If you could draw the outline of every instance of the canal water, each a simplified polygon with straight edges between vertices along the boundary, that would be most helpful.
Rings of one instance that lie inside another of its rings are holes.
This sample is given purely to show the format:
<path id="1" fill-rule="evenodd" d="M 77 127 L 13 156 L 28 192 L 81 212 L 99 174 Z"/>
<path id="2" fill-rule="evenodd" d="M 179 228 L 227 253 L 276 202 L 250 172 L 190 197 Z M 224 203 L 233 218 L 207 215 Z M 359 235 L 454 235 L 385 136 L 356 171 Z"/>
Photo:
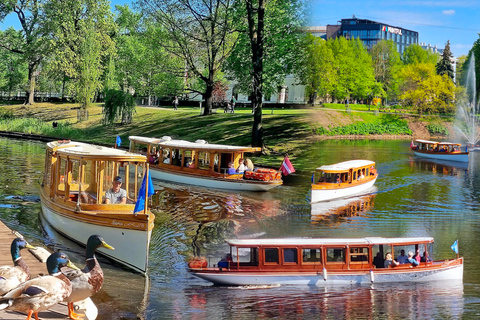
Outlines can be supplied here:
<path id="1" fill-rule="evenodd" d="M 315 142 L 300 158 L 293 160 L 293 165 L 303 164 L 306 170 L 286 178 L 285 185 L 265 193 L 229 192 L 178 185 L 154 181 L 156 192 L 152 199 L 156 220 L 150 250 L 149 273 L 147 278 L 129 272 L 105 259 L 99 259 L 106 275 L 103 288 L 93 299 L 99 310 L 99 319 L 321 319 L 476 319 L 480 317 L 480 232 L 480 152 L 470 154 L 470 164 L 426 161 L 415 157 L 409 149 L 410 141 L 382 140 L 338 140 Z M 457 283 L 399 283 L 341 287 L 287 286 L 261 287 L 216 287 L 189 274 L 185 262 L 196 253 L 204 254 L 211 263 L 216 263 L 227 250 L 223 239 L 245 237 L 363 237 L 368 236 L 400 237 L 431 236 L 435 238 L 433 257 L 437 259 L 455 258 L 455 254 L 449 247 L 458 239 L 460 253 L 465 259 L 464 281 Z M 84 249 L 54 232 L 42 219 L 38 191 L 44 165 L 44 143 L 0 138 L 0 219 L 11 228 L 20 231 L 32 244 L 64 249 L 75 263 L 83 265 Z M 315 167 L 351 159 L 368 159 L 376 162 L 379 178 L 371 193 L 345 200 L 314 205 L 309 204 L 311 175 Z"/>

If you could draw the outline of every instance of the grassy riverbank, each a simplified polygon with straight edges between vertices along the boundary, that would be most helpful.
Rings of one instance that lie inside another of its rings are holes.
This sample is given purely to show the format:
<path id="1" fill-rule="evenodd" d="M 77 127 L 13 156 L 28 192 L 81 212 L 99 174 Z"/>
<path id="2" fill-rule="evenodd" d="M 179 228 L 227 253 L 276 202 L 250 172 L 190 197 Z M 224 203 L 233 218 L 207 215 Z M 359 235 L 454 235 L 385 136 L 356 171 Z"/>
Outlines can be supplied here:
<path id="1" fill-rule="evenodd" d="M 125 125 L 116 124 L 111 126 L 104 126 L 102 122 L 102 109 L 100 104 L 89 108 L 89 120 L 77 122 L 77 104 L 61 104 L 39 103 L 32 106 L 10 105 L 0 107 L 0 131 L 18 132 L 50 136 L 67 139 L 72 139 L 113 146 L 117 135 L 123 139 L 122 147 L 128 145 L 128 136 L 137 135 L 155 137 L 167 136 L 193 141 L 200 138 L 213 143 L 237 145 L 250 145 L 253 116 L 250 109 L 237 108 L 235 114 L 219 113 L 201 117 L 199 107 L 182 107 L 178 110 L 159 108 L 137 107 L 131 124 Z M 263 123 L 265 144 L 267 148 L 267 155 L 254 159 L 258 163 L 276 166 L 280 163 L 286 151 L 292 159 L 300 156 L 313 140 L 331 138 L 400 138 L 408 139 L 415 135 L 418 128 L 425 130 L 425 125 L 419 119 L 403 115 L 353 111 L 349 112 L 329 110 L 320 107 L 301 109 L 271 109 L 266 106 L 263 111 Z M 54 120 L 60 124 L 55 130 L 52 126 Z"/>

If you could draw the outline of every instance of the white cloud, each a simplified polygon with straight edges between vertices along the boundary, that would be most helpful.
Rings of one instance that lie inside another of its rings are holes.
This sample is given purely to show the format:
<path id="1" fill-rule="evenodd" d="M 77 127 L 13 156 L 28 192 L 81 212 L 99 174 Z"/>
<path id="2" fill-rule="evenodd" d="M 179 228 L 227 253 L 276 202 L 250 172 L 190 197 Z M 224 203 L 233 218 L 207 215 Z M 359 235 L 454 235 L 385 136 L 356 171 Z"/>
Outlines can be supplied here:
<path id="1" fill-rule="evenodd" d="M 455 15 L 455 10 L 444 10 L 441 12 L 445 15 Z"/>

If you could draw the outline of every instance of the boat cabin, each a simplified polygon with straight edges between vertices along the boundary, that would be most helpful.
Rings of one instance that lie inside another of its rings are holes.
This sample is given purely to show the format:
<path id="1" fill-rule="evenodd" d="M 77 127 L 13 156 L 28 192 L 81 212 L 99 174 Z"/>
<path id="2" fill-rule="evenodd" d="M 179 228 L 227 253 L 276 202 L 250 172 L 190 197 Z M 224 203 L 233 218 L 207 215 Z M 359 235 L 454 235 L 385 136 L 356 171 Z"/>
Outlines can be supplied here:
<path id="1" fill-rule="evenodd" d="M 330 165 L 324 165 L 316 169 L 314 176 L 314 181 L 318 184 L 324 185 L 333 184 L 353 183 L 360 182 L 360 180 L 376 176 L 375 162 L 367 160 L 352 160 Z"/>
<path id="2" fill-rule="evenodd" d="M 170 137 L 165 136 L 160 139 L 135 136 L 130 136 L 130 151 L 144 154 L 147 158 L 151 167 L 161 169 L 195 174 L 209 176 L 227 176 L 229 165 L 231 161 L 236 169 L 239 165 L 239 161 L 244 158 L 244 153 L 251 153 L 260 152 L 262 148 L 210 144 L 203 140 L 198 140 L 195 142 L 191 142 L 183 140 L 175 140 Z M 229 178 L 243 178 L 243 174 L 235 174 Z"/>
<path id="3" fill-rule="evenodd" d="M 347 239 L 297 239 L 293 238 L 277 239 L 239 239 L 226 241 L 230 246 L 230 253 L 232 260 L 228 266 L 228 270 L 289 271 L 294 271 L 329 270 L 361 270 L 384 269 L 385 255 L 390 252 L 395 260 L 401 254 L 402 250 L 407 254 L 411 252 L 420 254 L 422 261 L 418 267 L 432 265 L 433 238 L 429 237 L 409 238 L 392 238 L 370 237 L 371 238 Z M 397 268 L 410 268 L 412 264 L 408 263 L 394 267 Z"/>
<path id="4" fill-rule="evenodd" d="M 461 144 L 457 143 L 445 142 L 440 142 L 432 141 L 417 139 L 414 144 L 411 145 L 411 149 L 416 151 L 431 152 L 435 152 L 456 153 L 461 153 Z"/>
<path id="5" fill-rule="evenodd" d="M 90 207 L 100 210 L 107 210 L 109 205 L 124 206 L 128 210 L 131 205 L 132 213 L 142 182 L 143 176 L 148 167 L 145 156 L 116 149 L 82 143 L 66 141 L 55 141 L 47 144 L 45 160 L 45 167 L 42 186 L 51 199 L 75 206 L 86 211 Z M 104 204 L 105 192 L 113 187 L 114 177 L 121 176 L 122 188 L 127 191 L 127 204 Z M 144 210 L 146 213 L 147 205 Z"/>

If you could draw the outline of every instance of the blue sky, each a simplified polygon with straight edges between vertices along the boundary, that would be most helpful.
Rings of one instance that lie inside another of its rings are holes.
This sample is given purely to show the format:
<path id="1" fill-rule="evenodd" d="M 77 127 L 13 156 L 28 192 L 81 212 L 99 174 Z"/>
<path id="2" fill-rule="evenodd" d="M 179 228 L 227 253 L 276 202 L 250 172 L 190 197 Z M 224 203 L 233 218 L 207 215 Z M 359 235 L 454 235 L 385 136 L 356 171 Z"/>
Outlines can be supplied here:
<path id="1" fill-rule="evenodd" d="M 310 24 L 314 26 L 335 25 L 340 19 L 350 18 L 354 15 L 358 18 L 373 20 L 419 32 L 419 42 L 424 42 L 443 49 L 447 41 L 450 40 L 451 49 L 455 57 L 467 54 L 475 41 L 479 38 L 480 26 L 480 1 L 466 0 L 440 0 L 434 1 L 410 0 L 402 1 L 340 0 L 336 1 L 328 0 L 312 0 L 311 20 Z"/>
<path id="2" fill-rule="evenodd" d="M 358 18 L 368 19 L 412 30 L 419 32 L 419 42 L 424 42 L 443 49 L 446 42 L 450 39 L 451 49 L 456 57 L 467 54 L 475 41 L 479 38 L 480 26 L 480 0 L 453 0 L 421 1 L 409 0 L 405 1 L 397 0 L 386 1 L 372 0 L 311 0 L 310 21 L 310 26 L 323 26 L 329 24 L 335 24 L 343 18 L 349 18 L 354 15 Z M 11 25 L 19 29 L 17 16 L 9 15 L 0 27 L 4 29 Z M 112 7 L 116 4 L 132 3 L 132 1 L 118 0 L 112 0 Z"/>

